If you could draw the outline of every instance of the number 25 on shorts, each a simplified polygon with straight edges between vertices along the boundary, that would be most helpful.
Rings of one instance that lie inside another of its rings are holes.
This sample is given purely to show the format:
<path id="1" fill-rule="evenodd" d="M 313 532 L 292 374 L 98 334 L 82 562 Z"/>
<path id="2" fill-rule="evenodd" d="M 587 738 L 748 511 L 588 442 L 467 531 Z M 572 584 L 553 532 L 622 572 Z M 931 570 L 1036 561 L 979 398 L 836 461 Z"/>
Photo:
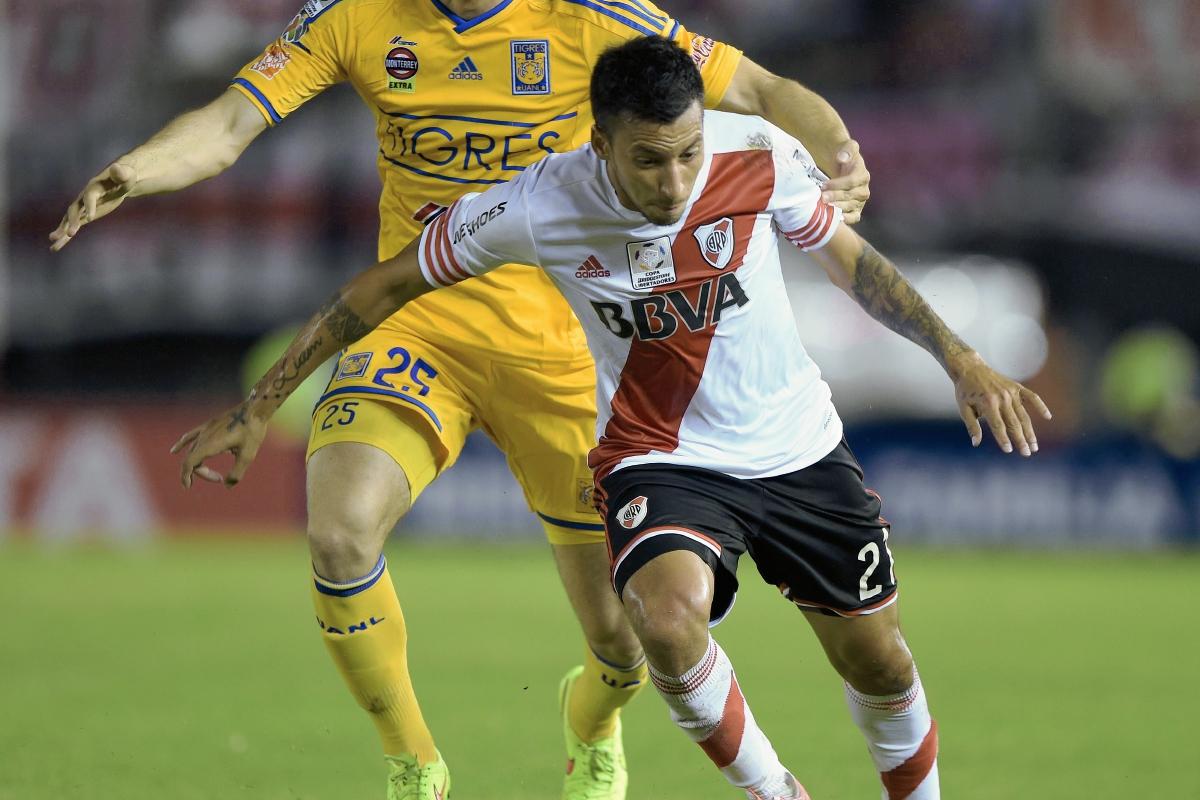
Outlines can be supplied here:
<path id="1" fill-rule="evenodd" d="M 321 431 L 330 430 L 335 425 L 347 426 L 353 422 L 356 414 L 355 410 L 359 405 L 359 401 L 347 401 L 339 404 L 335 403 L 325 407 L 325 417 L 322 422 Z"/>
<path id="2" fill-rule="evenodd" d="M 391 389 L 397 388 L 388 377 L 403 374 L 407 369 L 409 380 L 419 388 L 418 396 L 426 396 L 431 388 L 423 381 L 435 379 L 439 372 L 420 357 L 413 359 L 409 352 L 403 347 L 397 347 L 388 351 L 388 358 L 394 362 L 399 358 L 400 362 L 398 366 L 385 367 L 378 369 L 372 379 L 372 383 Z M 410 386 L 402 386 L 400 391 L 408 391 Z"/>

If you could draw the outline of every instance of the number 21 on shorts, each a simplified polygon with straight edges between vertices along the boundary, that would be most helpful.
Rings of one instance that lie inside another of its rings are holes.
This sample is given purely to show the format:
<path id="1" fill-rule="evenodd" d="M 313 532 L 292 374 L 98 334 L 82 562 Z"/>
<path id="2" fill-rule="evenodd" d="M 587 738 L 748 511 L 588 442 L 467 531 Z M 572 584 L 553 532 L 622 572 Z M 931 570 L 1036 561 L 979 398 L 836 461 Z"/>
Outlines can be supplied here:
<path id="1" fill-rule="evenodd" d="M 871 578 L 879 565 L 881 556 L 879 544 L 870 542 L 858 552 L 858 561 L 869 562 L 860 579 L 859 586 L 860 601 L 865 601 L 880 594 L 884 589 L 884 584 L 870 585 Z M 883 548 L 887 553 L 890 566 L 890 574 L 891 584 L 895 586 L 894 561 L 888 544 L 889 528 L 882 528 Z"/>

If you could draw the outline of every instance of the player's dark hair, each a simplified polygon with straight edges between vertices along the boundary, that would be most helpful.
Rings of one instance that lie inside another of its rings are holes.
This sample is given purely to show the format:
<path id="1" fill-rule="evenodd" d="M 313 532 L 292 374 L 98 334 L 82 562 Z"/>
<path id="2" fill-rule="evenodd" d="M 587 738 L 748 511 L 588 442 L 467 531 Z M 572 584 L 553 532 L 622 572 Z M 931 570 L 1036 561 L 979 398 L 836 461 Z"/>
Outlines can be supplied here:
<path id="1" fill-rule="evenodd" d="M 705 92 L 702 76 L 689 54 L 672 41 L 659 36 L 636 38 L 605 51 L 599 58 L 593 70 L 590 86 L 590 96 L 594 118 L 601 129 L 607 129 L 612 121 L 623 114 L 638 120 L 668 124 L 678 119 L 698 100 L 703 108 Z"/>

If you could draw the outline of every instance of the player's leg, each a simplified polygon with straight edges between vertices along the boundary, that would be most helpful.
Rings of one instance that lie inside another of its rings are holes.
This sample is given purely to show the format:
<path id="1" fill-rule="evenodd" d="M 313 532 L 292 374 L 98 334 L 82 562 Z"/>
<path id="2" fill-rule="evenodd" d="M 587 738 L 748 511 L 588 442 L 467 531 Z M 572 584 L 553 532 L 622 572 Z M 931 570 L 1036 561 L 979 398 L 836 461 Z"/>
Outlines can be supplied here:
<path id="1" fill-rule="evenodd" d="M 871 756 L 885 789 L 884 800 L 937 800 L 940 796 L 937 762 L 938 741 L 936 723 L 931 717 L 924 690 L 899 626 L 897 603 L 874 614 L 850 618 L 830 617 L 806 610 L 805 615 L 815 631 L 833 666 L 843 678 L 846 700 L 851 716 L 866 738 Z"/>
<path id="2" fill-rule="evenodd" d="M 734 574 L 745 531 L 758 525 L 739 511 L 756 505 L 735 479 L 708 473 L 712 478 L 696 478 L 697 471 L 672 475 L 669 471 L 628 468 L 606 478 L 603 483 L 615 583 L 635 632 L 646 650 L 652 681 L 669 708 L 674 722 L 701 748 L 733 785 L 744 788 L 749 798 L 807 798 L 807 794 L 781 762 L 766 736 L 759 728 L 738 683 L 729 658 L 709 634 L 710 621 L 723 617 L 732 604 L 737 585 Z"/>
<path id="3" fill-rule="evenodd" d="M 410 506 L 411 487 L 406 472 L 392 455 L 370 444 L 342 440 L 317 447 L 309 459 L 307 480 L 308 534 L 313 563 L 312 598 L 326 648 L 358 704 L 367 712 L 379 733 L 383 751 L 392 768 L 392 794 L 400 795 L 398 785 L 429 783 L 429 788 L 444 791 L 450 780 L 419 707 L 408 670 L 406 623 L 381 549 L 389 533 Z M 374 416 L 386 424 L 373 426 L 377 429 L 394 426 L 389 439 L 394 444 L 406 437 L 395 435 L 402 424 L 390 408 L 366 399 L 353 406 L 360 417 Z M 409 461 L 418 461 L 423 446 L 420 434 L 407 427 L 411 435 Z"/>
<path id="4" fill-rule="evenodd" d="M 571 694 L 566 698 L 568 718 L 575 733 L 587 744 L 612 736 L 618 721 L 619 711 L 645 686 L 647 675 L 642 647 L 635 635 L 611 586 L 607 548 L 603 541 L 578 544 L 553 544 L 552 548 L 562 584 L 586 638 L 585 662 L 579 678 L 573 682 Z"/>
<path id="5" fill-rule="evenodd" d="M 884 800 L 930 800 L 939 796 L 937 768 L 937 728 L 929 713 L 925 695 L 899 627 L 896 582 L 888 540 L 889 527 L 879 516 L 880 499 L 863 486 L 861 471 L 844 442 L 821 461 L 799 472 L 763 480 L 769 524 L 754 542 L 756 564 L 765 579 L 776 585 L 803 610 L 833 665 L 845 681 L 845 694 L 852 718 L 866 737 L 868 748 L 885 789 Z"/>
<path id="6" fill-rule="evenodd" d="M 412 797 L 430 800 L 448 793 L 450 777 L 421 714 L 407 668 L 407 630 L 382 550 L 388 534 L 421 492 L 456 457 L 473 420 L 464 400 L 453 388 L 433 381 L 438 373 L 420 341 L 399 336 L 397 331 L 381 329 L 359 343 L 357 352 L 343 354 L 327 391 L 315 414 L 308 459 L 308 533 L 313 562 L 312 595 L 325 644 L 353 696 L 376 724 L 390 769 L 388 797 Z M 415 374 L 391 387 L 401 361 Z"/>
<path id="7" fill-rule="evenodd" d="M 560 701 L 568 755 L 563 798 L 624 798 L 627 783 L 619 713 L 645 686 L 647 678 L 644 656 L 611 587 L 602 523 L 592 503 L 592 478 L 586 459 L 595 437 L 594 372 L 589 355 L 575 363 L 534 369 L 490 364 L 490 392 L 479 392 L 483 398 L 482 424 L 506 455 L 511 469 L 545 528 L 567 596 L 585 634 L 584 664 L 571 670 L 560 685 Z"/>

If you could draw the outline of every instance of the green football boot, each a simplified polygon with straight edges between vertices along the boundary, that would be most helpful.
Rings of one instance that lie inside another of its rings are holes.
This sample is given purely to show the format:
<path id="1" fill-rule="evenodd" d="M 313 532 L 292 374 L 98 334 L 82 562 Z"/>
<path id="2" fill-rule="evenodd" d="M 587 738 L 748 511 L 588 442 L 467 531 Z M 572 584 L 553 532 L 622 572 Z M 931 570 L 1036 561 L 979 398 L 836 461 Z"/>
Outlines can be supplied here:
<path id="1" fill-rule="evenodd" d="M 388 781 L 387 800 L 450 800 L 451 781 L 448 767 L 439 752 L 435 761 L 419 766 L 415 755 L 385 756 L 385 760 L 389 763 L 391 770 Z"/>
<path id="2" fill-rule="evenodd" d="M 584 743 L 573 730 L 568 718 L 569 698 L 575 682 L 585 669 L 578 665 L 568 672 L 560 684 L 559 695 L 559 704 L 567 750 L 568 758 L 562 796 L 563 800 L 624 800 L 628 783 L 628 775 L 622 739 L 621 723 L 619 717 L 613 735 L 590 744 Z"/>

